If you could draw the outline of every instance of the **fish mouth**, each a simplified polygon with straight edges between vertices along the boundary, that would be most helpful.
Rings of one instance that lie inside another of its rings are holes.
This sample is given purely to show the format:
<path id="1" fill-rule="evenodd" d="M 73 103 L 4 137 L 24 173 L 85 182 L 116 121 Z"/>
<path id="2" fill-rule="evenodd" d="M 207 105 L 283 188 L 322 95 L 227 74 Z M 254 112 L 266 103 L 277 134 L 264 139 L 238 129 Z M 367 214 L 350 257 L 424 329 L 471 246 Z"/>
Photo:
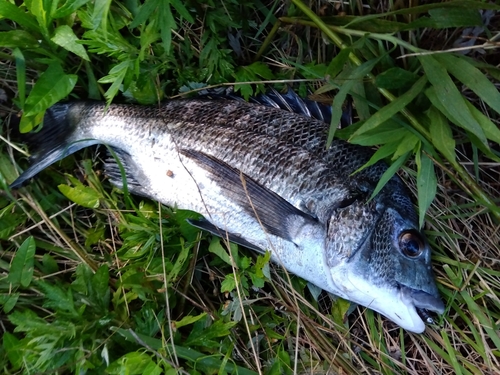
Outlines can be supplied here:
<path id="1" fill-rule="evenodd" d="M 437 297 L 429 293 L 419 290 L 414 289 L 406 286 L 401 286 L 401 291 L 404 297 L 404 299 L 411 303 L 415 308 L 417 313 L 421 319 L 425 322 L 429 324 L 433 324 L 434 322 L 433 318 L 429 314 L 429 312 L 434 312 L 438 314 L 443 314 L 445 309 L 444 304 L 440 297 Z"/>

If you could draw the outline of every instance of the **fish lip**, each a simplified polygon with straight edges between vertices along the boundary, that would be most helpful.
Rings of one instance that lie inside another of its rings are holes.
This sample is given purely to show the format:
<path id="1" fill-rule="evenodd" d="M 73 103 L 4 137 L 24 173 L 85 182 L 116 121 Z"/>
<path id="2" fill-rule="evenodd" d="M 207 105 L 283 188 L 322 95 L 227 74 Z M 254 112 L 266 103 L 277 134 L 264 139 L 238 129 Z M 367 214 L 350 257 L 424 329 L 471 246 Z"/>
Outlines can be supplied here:
<path id="1" fill-rule="evenodd" d="M 401 286 L 401 291 L 404 296 L 411 301 L 411 302 L 417 310 L 432 311 L 438 314 L 443 314 L 445 309 L 444 303 L 440 297 L 431 294 L 424 291 L 411 288 L 407 286 Z"/>

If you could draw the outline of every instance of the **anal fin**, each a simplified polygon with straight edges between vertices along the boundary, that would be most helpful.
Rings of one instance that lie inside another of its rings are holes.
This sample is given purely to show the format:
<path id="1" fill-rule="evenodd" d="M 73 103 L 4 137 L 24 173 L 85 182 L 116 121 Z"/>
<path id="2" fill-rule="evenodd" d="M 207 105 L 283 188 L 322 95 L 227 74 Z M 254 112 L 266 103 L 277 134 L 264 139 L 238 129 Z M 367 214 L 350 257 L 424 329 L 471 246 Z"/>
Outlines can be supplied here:
<path id="1" fill-rule="evenodd" d="M 137 175 L 138 168 L 132 158 L 130 154 L 123 150 L 118 148 L 114 148 L 108 147 L 108 157 L 105 161 L 104 167 L 105 169 L 105 173 L 109 178 L 111 183 L 121 189 L 124 187 L 124 182 L 126 182 L 128 190 L 132 193 L 146 197 L 151 198 L 149 194 L 145 190 Z"/>

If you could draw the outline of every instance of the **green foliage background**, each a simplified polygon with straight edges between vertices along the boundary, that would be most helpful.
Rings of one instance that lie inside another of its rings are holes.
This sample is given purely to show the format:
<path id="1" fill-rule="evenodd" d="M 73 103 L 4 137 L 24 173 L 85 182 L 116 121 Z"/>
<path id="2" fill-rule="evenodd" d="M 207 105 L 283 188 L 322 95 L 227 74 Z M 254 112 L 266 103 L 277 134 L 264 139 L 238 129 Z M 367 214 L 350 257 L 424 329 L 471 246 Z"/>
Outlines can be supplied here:
<path id="1" fill-rule="evenodd" d="M 496 44 L 499 28 L 498 5 L 480 1 L 425 2 L 411 7 L 375 1 L 325 2 L 246 1 L 110 0 L 31 0 L 23 2 L 0 0 L 0 67 L 2 87 L 9 100 L 2 110 L 0 157 L 0 270 L 2 341 L 0 364 L 5 373 L 206 373 L 271 374 L 344 372 L 351 373 L 494 373 L 499 371 L 500 340 L 497 332 L 500 315 L 498 291 L 500 271 L 495 260 L 499 258 L 500 134 L 498 123 L 500 108 Z M 377 150 L 370 163 L 383 159 L 392 164 L 379 187 L 398 170 L 416 194 L 421 221 L 435 250 L 434 267 L 448 311 L 423 335 L 410 335 L 369 310 L 360 310 L 339 299 L 335 300 L 269 264 L 269 254 L 260 256 L 202 235 L 184 220 L 197 214 L 168 208 L 128 195 L 110 186 L 100 175 L 100 157 L 87 150 L 42 173 L 28 188 L 13 192 L 7 187 L 27 165 L 25 149 L 10 140 L 8 130 L 14 126 L 7 114 L 22 113 L 18 128 L 24 133 L 39 125 L 47 108 L 65 98 L 130 101 L 153 105 L 164 99 L 212 85 L 231 84 L 246 98 L 265 89 L 264 81 L 273 81 L 278 88 L 291 83 L 303 97 L 312 89 L 316 98 L 332 104 L 334 112 L 329 139 L 337 136 Z M 489 26 L 480 30 L 485 42 L 476 52 L 467 47 L 460 53 L 428 53 L 446 49 L 469 28 L 481 27 L 489 10 L 493 15 Z M 357 112 L 356 123 L 345 129 L 336 129 L 346 97 L 351 96 Z"/>

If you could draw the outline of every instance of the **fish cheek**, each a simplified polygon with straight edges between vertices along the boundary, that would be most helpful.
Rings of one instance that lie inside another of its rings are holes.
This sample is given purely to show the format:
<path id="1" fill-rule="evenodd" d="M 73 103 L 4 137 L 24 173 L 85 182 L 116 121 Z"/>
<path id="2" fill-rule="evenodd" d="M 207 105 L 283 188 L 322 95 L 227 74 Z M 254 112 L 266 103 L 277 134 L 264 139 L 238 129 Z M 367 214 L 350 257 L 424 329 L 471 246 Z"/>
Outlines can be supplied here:
<path id="1" fill-rule="evenodd" d="M 378 215 L 371 205 L 358 202 L 350 206 L 334 210 L 329 219 L 327 225 L 327 244 L 325 252 L 325 259 L 327 264 L 330 268 L 334 268 L 342 262 L 348 262 L 356 257 L 359 251 L 365 252 L 366 242 L 369 238 L 373 228 L 373 224 L 377 221 Z M 357 272 L 364 273 L 360 268 Z"/>

